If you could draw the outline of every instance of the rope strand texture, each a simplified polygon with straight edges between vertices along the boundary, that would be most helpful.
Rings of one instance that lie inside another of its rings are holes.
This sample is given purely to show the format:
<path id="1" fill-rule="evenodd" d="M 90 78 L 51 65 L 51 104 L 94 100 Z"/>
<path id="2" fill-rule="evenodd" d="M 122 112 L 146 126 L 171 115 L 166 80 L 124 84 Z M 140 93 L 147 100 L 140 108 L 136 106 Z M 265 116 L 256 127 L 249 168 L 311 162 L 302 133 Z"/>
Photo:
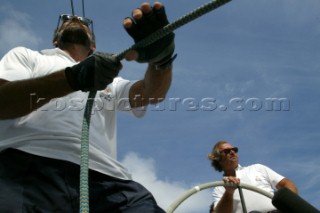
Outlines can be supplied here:
<path id="1" fill-rule="evenodd" d="M 131 50 L 133 50 L 139 47 L 144 47 L 149 45 L 160 39 L 165 36 L 184 25 L 194 20 L 227 3 L 231 1 L 232 0 L 214 0 L 212 1 L 207 3 L 199 7 L 165 26 L 152 34 L 146 38 L 133 45 L 129 48 L 121 52 L 115 56 L 118 60 L 122 60 L 127 52 Z"/>
<path id="2" fill-rule="evenodd" d="M 80 174 L 80 213 L 89 213 L 89 177 L 88 173 L 89 169 L 89 132 L 91 113 L 92 108 L 96 94 L 96 91 L 91 91 L 89 94 L 85 109 L 82 129 L 81 144 L 81 151 Z M 201 6 L 189 13 L 176 20 L 160 29 L 149 36 L 116 55 L 115 56 L 119 61 L 125 58 L 124 57 L 129 51 L 139 47 L 144 47 L 149 45 L 160 39 L 180 27 L 215 9 L 231 1 L 232 0 L 214 0 Z"/>
<path id="3" fill-rule="evenodd" d="M 85 109 L 82 130 L 81 140 L 81 144 L 80 175 L 80 212 L 83 213 L 89 213 L 89 137 L 90 123 L 92 108 L 94 103 L 94 99 L 96 95 L 96 92 L 90 92 L 88 98 Z"/>

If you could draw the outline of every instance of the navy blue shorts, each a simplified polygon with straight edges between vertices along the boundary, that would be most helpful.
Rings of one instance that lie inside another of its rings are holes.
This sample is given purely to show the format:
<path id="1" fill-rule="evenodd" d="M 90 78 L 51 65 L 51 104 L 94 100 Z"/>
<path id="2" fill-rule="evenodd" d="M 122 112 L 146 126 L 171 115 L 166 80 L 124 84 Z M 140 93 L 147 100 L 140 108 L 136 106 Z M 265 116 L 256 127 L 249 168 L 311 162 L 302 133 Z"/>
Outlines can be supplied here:
<path id="1" fill-rule="evenodd" d="M 42 157 L 30 154 L 13 149 L 8 149 L 0 152 L 0 212 L 7 213 L 79 213 L 79 176 L 80 170 L 79 165 L 64 161 Z M 110 177 L 95 171 L 89 171 L 90 200 L 90 213 L 166 213 L 157 204 L 150 192 L 141 185 L 131 180 L 123 180 Z"/>

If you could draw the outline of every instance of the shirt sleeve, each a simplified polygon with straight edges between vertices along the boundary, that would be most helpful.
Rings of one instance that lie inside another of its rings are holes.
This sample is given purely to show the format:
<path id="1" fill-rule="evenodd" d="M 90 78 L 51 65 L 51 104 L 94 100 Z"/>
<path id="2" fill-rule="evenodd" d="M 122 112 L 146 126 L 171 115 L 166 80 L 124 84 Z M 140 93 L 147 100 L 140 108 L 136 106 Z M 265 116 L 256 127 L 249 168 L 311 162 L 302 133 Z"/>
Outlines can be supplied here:
<path id="1" fill-rule="evenodd" d="M 258 164 L 256 165 L 259 167 L 260 171 L 264 173 L 266 176 L 266 177 L 269 181 L 273 188 L 276 189 L 276 186 L 283 178 L 284 180 L 284 176 L 281 175 L 276 172 L 268 167 L 264 165 Z"/>
<path id="2" fill-rule="evenodd" d="M 28 59 L 33 56 L 32 55 L 31 51 L 26 48 L 22 47 L 18 47 L 11 50 L 1 59 L 0 64 L 0 79 L 11 81 L 26 79 L 30 78 L 32 75 L 32 70 L 34 65 L 30 62 L 33 61 Z"/>
<path id="3" fill-rule="evenodd" d="M 136 81 L 131 81 L 124 79 L 120 77 L 118 77 L 114 79 L 114 86 L 115 84 L 116 94 L 115 92 L 117 103 L 116 102 L 117 108 L 117 110 L 131 113 L 136 117 L 143 117 L 145 114 L 147 107 L 142 107 L 132 108 L 130 104 L 129 97 L 129 93 L 130 89 L 132 86 Z"/>

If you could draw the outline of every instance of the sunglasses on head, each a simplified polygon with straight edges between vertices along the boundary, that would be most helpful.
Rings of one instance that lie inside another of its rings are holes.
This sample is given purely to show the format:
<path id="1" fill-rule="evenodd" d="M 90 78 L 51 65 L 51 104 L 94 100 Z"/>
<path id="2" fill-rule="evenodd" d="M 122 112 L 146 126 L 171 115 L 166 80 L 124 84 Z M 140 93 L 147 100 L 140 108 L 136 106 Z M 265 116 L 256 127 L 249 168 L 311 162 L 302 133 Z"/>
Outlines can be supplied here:
<path id="1" fill-rule="evenodd" d="M 90 19 L 83 17 L 73 15 L 67 14 L 62 14 L 61 16 L 60 14 L 60 19 L 64 22 L 72 19 L 76 17 L 77 18 L 84 24 L 88 26 L 91 24 L 92 24 L 93 21 Z"/>
<path id="2" fill-rule="evenodd" d="M 224 153 L 227 154 L 228 154 L 232 151 L 236 153 L 238 152 L 238 147 L 232 147 L 234 148 L 229 148 L 221 150 L 219 151 Z"/>
<path id="3" fill-rule="evenodd" d="M 61 20 L 63 24 L 65 22 L 71 20 L 74 18 L 77 18 L 81 23 L 87 26 L 90 26 L 91 24 L 91 30 L 93 33 L 93 21 L 91 19 L 79 16 L 67 14 L 62 14 L 59 16 L 57 28 L 58 30 L 60 23 Z"/>

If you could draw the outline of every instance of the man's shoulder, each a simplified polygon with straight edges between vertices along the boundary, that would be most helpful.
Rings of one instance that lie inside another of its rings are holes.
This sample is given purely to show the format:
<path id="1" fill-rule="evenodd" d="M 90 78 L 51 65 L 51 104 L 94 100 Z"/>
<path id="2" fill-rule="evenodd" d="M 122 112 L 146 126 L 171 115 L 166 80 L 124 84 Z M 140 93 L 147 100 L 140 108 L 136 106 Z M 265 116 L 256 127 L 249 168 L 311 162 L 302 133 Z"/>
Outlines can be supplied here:
<path id="1" fill-rule="evenodd" d="M 71 56 L 64 51 L 59 48 L 51 48 L 49 49 L 44 49 L 40 51 L 42 55 L 52 56 L 53 55 L 65 55 L 71 57 Z"/>
<path id="2" fill-rule="evenodd" d="M 253 170 L 257 170 L 264 169 L 267 167 L 265 165 L 258 163 L 254 163 L 256 164 L 247 165 L 249 166 L 242 167 L 242 169 Z"/>
<path id="3" fill-rule="evenodd" d="M 40 53 L 37 51 L 32 50 L 28 48 L 20 46 L 19 46 L 10 50 L 5 54 L 1 60 L 6 66 L 10 65 L 17 65 L 30 66 L 30 61 L 34 61 L 34 60 Z"/>
<path id="4" fill-rule="evenodd" d="M 256 167 L 264 167 L 266 166 L 260 163 L 256 163 L 249 166 Z"/>
<path id="5" fill-rule="evenodd" d="M 132 84 L 132 82 L 135 82 L 124 78 L 120 76 L 118 76 L 114 78 L 112 84 L 110 84 L 114 87 L 120 87 L 118 86 L 122 87 L 126 85 Z"/>
<path id="6" fill-rule="evenodd" d="M 10 50 L 9 51 L 7 54 L 7 55 L 12 56 L 19 56 L 17 57 L 25 55 L 26 56 L 32 54 L 41 54 L 38 51 L 32 50 L 28 48 L 20 46 L 16 47 Z"/>
<path id="7" fill-rule="evenodd" d="M 114 78 L 113 83 L 116 83 L 120 81 L 127 81 L 127 80 L 120 76 L 118 76 Z"/>
<path id="8" fill-rule="evenodd" d="M 32 50 L 26 47 L 20 46 L 18 46 L 13 48 L 8 52 L 26 52 L 35 51 L 33 50 Z"/>

